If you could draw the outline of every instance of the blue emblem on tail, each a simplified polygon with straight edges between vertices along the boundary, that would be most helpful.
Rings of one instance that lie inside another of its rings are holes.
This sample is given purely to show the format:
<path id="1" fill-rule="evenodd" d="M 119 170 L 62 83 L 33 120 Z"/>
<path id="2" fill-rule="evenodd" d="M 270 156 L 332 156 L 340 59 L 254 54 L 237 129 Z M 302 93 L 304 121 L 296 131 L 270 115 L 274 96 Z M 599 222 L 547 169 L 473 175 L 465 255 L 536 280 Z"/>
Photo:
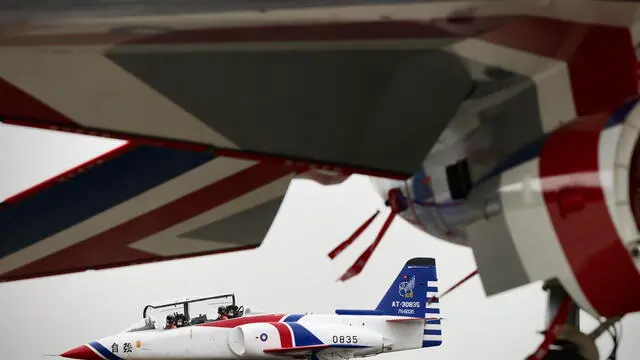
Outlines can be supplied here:
<path id="1" fill-rule="evenodd" d="M 413 292 L 415 285 L 415 275 L 413 275 L 410 281 L 405 281 L 400 283 L 399 286 L 399 294 L 404 298 L 413 298 Z"/>

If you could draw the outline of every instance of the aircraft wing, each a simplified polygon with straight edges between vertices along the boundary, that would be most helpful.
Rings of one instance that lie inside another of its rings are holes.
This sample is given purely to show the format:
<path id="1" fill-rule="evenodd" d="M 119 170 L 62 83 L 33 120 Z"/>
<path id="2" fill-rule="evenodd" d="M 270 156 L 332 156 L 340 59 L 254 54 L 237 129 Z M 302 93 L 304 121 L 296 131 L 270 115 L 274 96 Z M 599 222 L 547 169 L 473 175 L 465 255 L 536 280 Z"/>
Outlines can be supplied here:
<path id="1" fill-rule="evenodd" d="M 290 179 L 299 174 L 333 184 L 354 173 L 402 179 L 418 171 L 427 153 L 449 141 L 463 141 L 466 133 L 446 132 L 452 118 L 461 112 L 471 119 L 521 127 L 520 123 L 503 121 L 514 116 L 533 126 L 521 129 L 522 136 L 536 136 L 544 130 L 538 124 L 555 117 L 576 114 L 574 109 L 556 105 L 572 103 L 570 91 L 557 91 L 545 74 L 569 71 L 572 79 L 588 79 L 585 114 L 628 89 L 595 68 L 581 66 L 579 61 L 563 65 L 569 55 L 583 48 L 564 47 L 564 39 L 586 36 L 594 41 L 607 41 L 611 26 L 597 26 L 589 33 L 562 20 L 572 10 L 557 8 L 554 20 L 540 18 L 538 7 L 521 3 L 511 6 L 483 0 L 472 6 L 458 2 L 297 9 L 288 2 L 205 2 L 193 0 L 172 2 L 78 1 L 62 8 L 53 2 L 28 0 L 0 12 L 0 121 L 10 124 L 81 133 L 125 140 L 127 145 L 100 159 L 2 204 L 0 211 L 0 280 L 123 265 L 257 246 L 269 227 Z M 240 8 L 254 11 L 227 13 L 207 7 L 224 3 L 223 9 Z M 623 23 L 629 19 L 608 15 L 609 20 Z M 486 96 L 485 109 L 473 100 Z M 614 53 L 607 61 L 627 61 Z M 330 0 L 325 4 L 342 5 L 347 3 Z M 330 176 L 315 169 L 331 170 Z M 273 11 L 274 6 L 290 9 Z"/>
<path id="2" fill-rule="evenodd" d="M 432 51 L 441 41 L 430 24 L 394 23 L 272 25 L 219 28 L 220 16 L 197 21 L 174 14 L 142 18 L 131 27 L 119 20 L 96 18 L 90 22 L 54 20 L 43 28 L 35 19 L 25 28 L 0 17 L 0 121 L 8 124 L 79 133 L 123 140 L 126 145 L 1 203 L 0 214 L 0 281 L 120 266 L 255 247 L 260 244 L 276 214 L 291 179 L 298 175 L 326 183 L 338 183 L 353 173 L 403 179 L 415 171 L 470 89 L 471 80 L 459 57 L 443 51 Z M 381 31 L 383 39 L 400 32 L 400 37 L 431 36 L 418 50 L 366 45 Z M 343 34 L 357 43 L 344 43 Z M 158 30 L 159 23 L 172 29 Z"/>
<path id="3" fill-rule="evenodd" d="M 400 176 L 415 172 L 473 86 L 471 76 L 459 56 L 439 48 L 454 38 L 430 24 L 403 21 L 383 22 L 318 23 L 314 20 L 301 25 L 294 15 L 280 15 L 268 20 L 258 14 L 250 16 L 243 26 L 220 28 L 226 18 L 213 14 L 199 21 L 180 15 L 136 19 L 133 28 L 127 21 L 94 19 L 91 24 L 70 22 L 53 27 L 10 28 L 0 31 L 0 75 L 4 80 L 0 88 L 6 101 L 0 107 L 0 115 L 6 123 L 75 132 L 93 133 L 126 140 L 139 139 L 203 145 L 220 150 L 228 150 L 241 157 L 261 156 L 312 161 L 322 164 L 339 165 L 362 171 L 376 170 Z M 16 97 L 16 88 L 59 114 L 55 115 L 30 108 Z M 288 25 L 277 25 L 285 21 L 294 22 Z M 329 13 L 317 15 L 325 19 Z"/>
<path id="4" fill-rule="evenodd" d="M 129 142 L 116 149 L 31 189 L 8 199 L 0 205 L 0 280 L 4 281 L 93 269 L 97 269 L 191 256 L 254 248 L 262 242 L 278 210 L 290 181 L 295 174 L 291 168 L 276 164 L 222 157 L 208 152 L 143 145 Z"/>

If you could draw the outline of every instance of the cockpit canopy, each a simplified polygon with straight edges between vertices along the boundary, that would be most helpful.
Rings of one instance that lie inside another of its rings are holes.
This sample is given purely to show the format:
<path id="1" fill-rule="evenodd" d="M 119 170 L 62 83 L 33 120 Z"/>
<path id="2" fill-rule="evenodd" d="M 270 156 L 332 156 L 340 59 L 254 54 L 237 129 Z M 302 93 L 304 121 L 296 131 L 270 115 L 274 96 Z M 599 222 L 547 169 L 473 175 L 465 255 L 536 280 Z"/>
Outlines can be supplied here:
<path id="1" fill-rule="evenodd" d="M 143 311 L 143 319 L 128 327 L 124 332 L 129 332 L 168 329 L 206 323 L 216 321 L 222 319 L 227 319 L 240 317 L 247 313 L 243 306 L 237 306 L 235 300 L 235 294 L 217 295 L 216 296 L 191 299 L 187 298 L 177 301 L 154 305 L 146 305 Z"/>

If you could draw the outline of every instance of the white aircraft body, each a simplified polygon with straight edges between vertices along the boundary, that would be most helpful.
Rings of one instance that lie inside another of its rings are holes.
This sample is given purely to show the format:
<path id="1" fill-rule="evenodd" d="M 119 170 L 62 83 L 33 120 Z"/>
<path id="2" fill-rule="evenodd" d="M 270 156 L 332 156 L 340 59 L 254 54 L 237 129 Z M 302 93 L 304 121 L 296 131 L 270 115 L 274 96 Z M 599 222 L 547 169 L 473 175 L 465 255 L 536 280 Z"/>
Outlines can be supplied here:
<path id="1" fill-rule="evenodd" d="M 336 310 L 335 314 L 309 314 L 253 313 L 249 310 L 235 305 L 235 296 L 231 294 L 164 305 L 145 307 L 142 320 L 121 333 L 103 338 L 70 350 L 60 355 L 67 358 L 87 360 L 156 359 L 248 359 L 265 358 L 326 360 L 355 358 L 391 352 L 438 346 L 442 344 L 439 312 L 436 264 L 434 258 L 415 258 L 408 261 L 374 310 Z M 222 297 L 232 297 L 231 305 L 217 308 L 226 315 L 229 309 L 229 319 L 213 320 L 204 314 L 191 318 L 189 314 L 197 304 Z M 147 314 L 150 309 L 166 312 L 180 305 L 182 314 L 167 315 L 167 324 L 160 326 L 154 316 Z"/>

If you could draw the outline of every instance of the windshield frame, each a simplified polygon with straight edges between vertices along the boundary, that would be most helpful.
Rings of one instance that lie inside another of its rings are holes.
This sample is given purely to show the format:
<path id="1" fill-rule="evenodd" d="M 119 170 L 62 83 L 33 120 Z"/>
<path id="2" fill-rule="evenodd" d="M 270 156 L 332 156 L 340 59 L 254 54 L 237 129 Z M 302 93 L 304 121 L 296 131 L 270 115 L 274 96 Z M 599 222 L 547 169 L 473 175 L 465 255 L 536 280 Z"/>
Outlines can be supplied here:
<path id="1" fill-rule="evenodd" d="M 184 313 L 187 318 L 188 322 L 191 318 L 189 311 L 189 304 L 191 303 L 212 300 L 224 298 L 231 298 L 232 305 L 236 305 L 235 296 L 234 294 L 225 294 L 223 295 L 219 295 L 208 297 L 190 299 L 157 305 L 148 304 L 144 307 L 142 316 L 144 320 L 147 316 L 147 312 L 151 309 L 156 310 L 161 309 L 165 307 L 169 307 L 179 305 L 183 305 L 183 309 Z"/>

